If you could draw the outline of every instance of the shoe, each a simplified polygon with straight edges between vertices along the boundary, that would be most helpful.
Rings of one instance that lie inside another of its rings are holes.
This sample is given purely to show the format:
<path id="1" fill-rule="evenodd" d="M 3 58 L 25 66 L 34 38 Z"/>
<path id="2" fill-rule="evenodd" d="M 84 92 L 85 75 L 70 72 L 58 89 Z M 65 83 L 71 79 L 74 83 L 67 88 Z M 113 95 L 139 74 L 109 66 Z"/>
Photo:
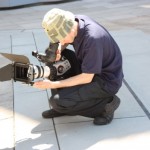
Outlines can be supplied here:
<path id="1" fill-rule="evenodd" d="M 120 103 L 120 99 L 116 96 L 114 96 L 113 100 L 110 102 L 106 104 L 105 109 L 106 113 L 109 114 L 113 114 L 115 110 L 119 107 Z"/>
<path id="2" fill-rule="evenodd" d="M 99 116 L 95 117 L 93 123 L 96 125 L 105 125 L 110 123 L 111 122 L 112 122 L 114 115 L 114 111 L 119 107 L 120 103 L 120 99 L 116 96 L 115 95 L 113 99 L 110 103 L 106 104 L 104 112 Z"/>
<path id="3" fill-rule="evenodd" d="M 96 125 L 104 125 L 108 124 L 113 120 L 114 114 L 115 113 L 111 114 L 107 114 L 106 112 L 104 113 L 98 117 L 95 117 L 93 123 Z"/>
<path id="4" fill-rule="evenodd" d="M 58 112 L 53 109 L 49 109 L 51 110 L 44 111 L 42 114 L 43 118 L 51 118 L 63 116 L 66 114 L 60 113 Z"/>

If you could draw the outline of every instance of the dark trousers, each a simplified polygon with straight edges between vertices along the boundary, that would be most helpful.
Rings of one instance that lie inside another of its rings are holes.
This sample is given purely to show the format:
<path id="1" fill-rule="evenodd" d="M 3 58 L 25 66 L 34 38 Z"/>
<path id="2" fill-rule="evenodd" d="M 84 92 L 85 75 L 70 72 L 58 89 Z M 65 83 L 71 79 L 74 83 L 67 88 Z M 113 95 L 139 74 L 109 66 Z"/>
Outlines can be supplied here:
<path id="1" fill-rule="evenodd" d="M 50 98 L 49 102 L 52 107 L 58 112 L 70 115 L 79 115 L 87 117 L 93 117 L 91 118 L 98 116 L 104 111 L 105 107 L 105 105 L 113 99 L 113 95 L 109 94 L 108 92 L 104 91 L 102 85 L 103 85 L 103 81 L 99 77 L 95 75 L 91 83 L 80 85 L 64 88 L 57 89 L 51 90 L 52 95 Z M 73 74 L 75 74 L 75 75 L 80 73 L 80 66 L 77 60 L 73 62 L 72 70 L 77 70 L 77 72 Z M 65 52 L 67 53 L 68 52 L 64 50 L 64 52 Z"/>

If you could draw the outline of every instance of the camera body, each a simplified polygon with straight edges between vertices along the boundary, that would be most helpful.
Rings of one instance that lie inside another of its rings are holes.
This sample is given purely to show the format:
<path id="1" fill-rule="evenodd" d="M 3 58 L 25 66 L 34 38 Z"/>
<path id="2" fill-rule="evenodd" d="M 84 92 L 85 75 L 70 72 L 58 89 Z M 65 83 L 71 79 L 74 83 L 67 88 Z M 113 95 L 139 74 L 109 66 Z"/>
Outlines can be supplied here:
<path id="1" fill-rule="evenodd" d="M 68 60 L 62 56 L 61 60 L 57 62 L 53 63 L 49 63 L 49 65 L 41 66 L 30 64 L 19 63 L 15 62 L 13 65 L 14 71 L 14 81 L 19 81 L 24 82 L 28 84 L 32 84 L 32 83 L 35 79 L 42 78 L 48 78 L 48 79 L 53 81 L 56 80 L 61 79 L 66 72 L 71 68 L 71 66 Z"/>
<path id="2" fill-rule="evenodd" d="M 32 85 L 34 80 L 40 78 L 48 78 L 48 79 L 53 81 L 57 80 L 61 80 L 70 76 L 71 64 L 69 60 L 68 58 L 67 60 L 68 55 L 66 55 L 66 56 L 62 54 L 60 61 L 55 62 L 56 56 L 56 52 L 58 48 L 58 43 L 50 43 L 49 47 L 45 50 L 45 54 L 34 51 L 32 52 L 32 56 L 36 57 L 38 60 L 39 61 L 45 64 L 44 66 L 41 66 L 30 64 L 29 60 L 26 56 L 13 54 L 4 53 L 0 53 L 2 55 L 12 61 L 14 62 L 2 68 L 0 68 L 0 75 L 1 73 L 0 81 L 4 81 L 12 79 L 15 81 L 18 81 L 23 82 L 27 84 L 31 84 Z"/>

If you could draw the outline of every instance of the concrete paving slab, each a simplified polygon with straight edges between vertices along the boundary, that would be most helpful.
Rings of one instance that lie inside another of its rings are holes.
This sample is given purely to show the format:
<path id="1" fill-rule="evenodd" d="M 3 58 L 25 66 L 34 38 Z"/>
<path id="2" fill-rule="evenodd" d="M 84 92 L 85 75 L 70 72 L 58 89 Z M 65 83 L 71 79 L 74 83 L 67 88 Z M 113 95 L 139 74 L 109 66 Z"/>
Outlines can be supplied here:
<path id="1" fill-rule="evenodd" d="M 32 51 L 35 51 L 36 50 L 36 46 L 34 45 L 21 45 L 19 46 L 13 46 L 12 49 L 13 54 L 23 55 L 28 57 L 30 61 L 30 63 L 33 63 L 31 64 L 36 63 L 37 63 L 37 66 L 39 64 L 38 60 L 32 56 Z"/>
<path id="2" fill-rule="evenodd" d="M 91 150 L 110 149 L 114 148 L 117 150 L 123 149 L 124 150 L 128 149 L 129 150 L 135 149 L 137 150 L 146 149 L 144 150 L 149 150 L 150 142 L 149 143 L 150 133 L 150 123 L 147 117 L 138 117 L 136 118 L 116 119 L 109 125 L 105 126 L 94 126 L 91 121 L 91 123 L 87 122 L 76 123 L 62 124 L 56 125 L 56 128 L 59 142 L 61 149 L 62 150 L 86 150 Z"/>
<path id="3" fill-rule="evenodd" d="M 13 89 L 12 85 L 12 81 L 8 81 L 4 82 L 0 82 L 0 87 L 3 87 L 1 88 L 0 89 L 0 120 L 1 120 L 13 117 L 13 93 L 12 89 Z"/>
<path id="4" fill-rule="evenodd" d="M 8 36 L 6 35 L 4 36 L 0 36 L 0 52 L 4 50 L 2 49 L 11 49 L 11 39 L 9 35 Z"/>
<path id="5" fill-rule="evenodd" d="M 14 30 L 21 29 L 19 30 L 23 29 L 19 26 L 15 24 L 12 25 L 11 23 L 9 24 L 4 24 L 4 23 L 0 25 L 0 28 L 7 31 L 7 30 L 12 29 L 10 30 Z"/>
<path id="6" fill-rule="evenodd" d="M 33 7 L 26 7 L 24 8 L 18 9 L 14 9 L 10 11 L 7 11 L 7 12 L 11 17 L 11 15 L 14 16 L 21 14 L 20 15 L 28 14 L 29 16 L 32 12 L 36 12 L 33 10 Z"/>
<path id="7" fill-rule="evenodd" d="M 2 28 L 0 28 L 0 36 L 3 36 L 1 37 L 5 36 L 9 36 L 15 34 L 17 34 L 23 30 L 17 30 L 19 29 L 14 30 L 16 29 L 13 30 L 9 29 L 5 30 Z"/>
<path id="8" fill-rule="evenodd" d="M 149 61 L 150 55 L 150 46 L 149 44 L 150 38 L 149 34 L 138 30 L 124 30 L 120 31 L 116 31 L 112 32 L 113 35 L 120 47 L 122 51 L 123 55 L 124 66 L 124 70 L 125 78 L 129 85 L 133 90 L 144 105 L 148 110 L 150 114 L 150 110 L 149 95 L 150 97 L 149 90 L 150 88 L 148 80 L 149 82 L 150 80 L 148 67 L 150 64 L 150 59 Z"/>
<path id="9" fill-rule="evenodd" d="M 25 23 L 21 25 L 20 24 L 21 28 L 26 29 L 32 29 L 37 28 L 41 28 L 41 26 L 42 18 L 39 22 L 39 20 L 35 20 L 35 21 L 29 24 L 27 23 Z"/>
<path id="10" fill-rule="evenodd" d="M 150 64 L 150 52 L 148 53 L 141 54 L 139 55 L 129 56 L 124 59 L 124 63 L 125 63 L 124 69 L 126 73 L 126 75 L 125 77 L 128 82 L 128 83 L 131 87 L 142 102 L 148 110 L 150 115 L 150 100 L 149 102 L 150 92 L 149 94 L 150 88 L 149 82 L 150 80 L 150 75 L 149 77 L 150 72 L 148 68 L 149 68 Z"/>
<path id="11" fill-rule="evenodd" d="M 19 36 L 22 37 L 20 43 L 18 42 L 19 45 L 16 45 L 12 47 L 12 52 L 15 54 L 23 55 L 27 56 L 30 60 L 30 61 L 33 65 L 35 62 L 35 65 L 39 65 L 39 61 L 34 57 L 32 55 L 32 51 L 37 51 L 41 53 L 45 53 L 45 50 L 48 46 L 49 44 L 47 39 L 46 41 L 47 36 L 42 33 L 44 32 L 36 33 L 32 33 L 32 30 L 31 32 L 19 33 Z M 26 43 L 27 41 L 26 42 L 27 38 L 26 40 L 27 37 L 24 37 L 24 33 L 25 34 L 28 36 L 30 36 L 30 40 L 31 38 L 32 40 L 33 41 L 28 44 Z M 14 39 L 14 36 L 11 37 Z"/>
<path id="12" fill-rule="evenodd" d="M 34 132 L 53 129 L 53 124 L 51 119 L 47 120 L 42 118 L 42 117 L 41 113 L 49 108 L 47 95 L 45 91 L 41 91 L 43 92 L 25 93 L 14 93 L 14 102 L 15 120 L 16 132 L 26 134 L 25 130 L 26 131 L 29 132 L 34 128 L 36 127 L 36 129 Z M 39 126 L 37 127 L 35 126 Z"/>
<path id="13" fill-rule="evenodd" d="M 56 4 L 44 6 L 39 6 L 0 12 L 0 35 L 1 39 L 0 42 L 4 42 L 0 46 L 1 47 L 0 51 L 11 52 L 10 50 L 9 36 L 14 37 L 13 47 L 13 51 L 19 54 L 24 53 L 31 58 L 32 62 L 37 63 L 32 57 L 30 53 L 37 43 L 37 48 L 41 51 L 47 46 L 41 25 L 41 21 L 45 13 L 53 7 L 57 7 L 69 10 L 75 13 L 87 14 L 92 17 L 112 31 L 114 36 L 123 52 L 124 62 L 124 67 L 125 79 L 146 107 L 149 107 L 148 95 L 149 87 L 148 83 L 149 79 L 148 72 L 149 58 L 149 32 L 150 34 L 149 25 L 149 0 L 141 0 L 133 1 L 129 0 L 125 1 L 119 0 L 112 0 L 104 1 L 94 0 L 91 2 L 90 0 L 74 1 L 68 3 Z M 45 101 L 38 100 L 39 104 L 32 97 L 40 98 L 41 97 L 45 99 L 41 94 L 36 94 L 45 92 L 35 89 L 37 90 L 19 85 L 22 83 L 15 83 L 14 86 L 15 95 L 18 95 L 18 102 L 14 105 L 17 105 L 19 113 L 16 112 L 16 129 L 16 149 L 20 150 L 25 149 L 52 149 L 71 150 L 76 149 L 81 150 L 85 149 L 89 150 L 104 149 L 125 149 L 148 150 L 150 141 L 149 142 L 150 132 L 150 126 L 148 118 L 133 96 L 124 85 L 121 89 L 118 94 L 121 98 L 122 102 L 115 114 L 115 118 L 111 124 L 107 126 L 94 126 L 91 119 L 84 117 L 77 116 L 71 117 L 60 117 L 53 120 L 56 125 L 57 134 L 59 139 L 59 148 L 57 145 L 54 130 L 52 127 L 52 120 L 50 119 L 42 121 L 41 112 L 49 108 L 48 103 L 48 99 Z M 13 122 L 12 121 L 2 124 L 1 121 L 3 121 L 7 118 L 12 119 L 12 114 L 8 112 L 11 107 L 1 107 L 9 113 L 0 118 L 0 132 L 2 136 L 7 130 L 12 134 L 5 138 L 6 144 L 1 143 L 4 140 L 0 140 L 0 146 L 4 149 L 5 148 L 12 149 L 13 145 L 11 142 L 13 134 L 10 131 Z M 31 42 L 30 39 L 32 31 L 35 36 L 35 42 L 31 37 Z M 32 115 L 33 104 L 37 106 Z M 29 36 L 22 37 L 26 31 Z M 2 57 L 0 57 L 0 64 L 6 63 L 5 61 L 1 63 Z M 27 98 L 29 95 L 33 100 Z M 51 95 L 49 90 L 48 97 Z M 6 40 L 2 38 L 6 36 Z M 21 37 L 21 39 L 17 39 L 17 37 Z M 19 119 L 21 123 L 19 127 Z M 40 38 L 40 32 L 42 33 Z M 19 96 L 18 93 L 23 96 Z M 9 45 L 6 44 L 8 41 Z M 26 134 L 24 131 L 25 127 Z"/>
<path id="14" fill-rule="evenodd" d="M 28 92 L 20 93 L 15 93 L 15 141 L 16 145 L 15 149 L 17 150 L 38 149 L 47 149 L 58 150 L 57 142 L 54 129 L 53 127 L 53 123 L 51 119 L 43 119 L 41 115 L 42 111 L 48 109 L 47 98 L 46 91 L 41 91 L 43 92 L 39 92 L 27 93 Z"/>
<path id="15" fill-rule="evenodd" d="M 7 65 L 8 64 L 12 63 L 11 62 L 10 60 L 1 55 L 0 56 L 0 68 L 1 68 Z M 8 53 L 11 53 L 9 50 Z M 5 54 L 5 51 L 1 51 L 4 52 Z M 7 52 L 6 51 L 6 53 L 7 53 Z"/>
<path id="16" fill-rule="evenodd" d="M 8 99 L 10 95 L 14 95 L 13 94 L 12 88 L 13 89 L 12 81 L 6 81 L 4 82 L 0 82 L 0 88 L 1 86 L 0 91 L 0 95 L 3 96 L 3 95 L 6 96 L 4 95 L 11 94 L 9 95 L 8 95 Z M 0 98 L 1 101 L 3 99 L 1 98 Z"/>
<path id="17" fill-rule="evenodd" d="M 59 124 L 75 123 L 84 122 L 90 122 L 94 119 L 92 118 L 91 118 L 80 116 L 64 116 L 60 117 L 54 118 L 54 121 L 56 125 Z"/>
<path id="18" fill-rule="evenodd" d="M 111 33 L 112 35 L 117 42 L 122 52 L 123 56 L 124 59 L 125 57 L 130 55 L 141 54 L 149 52 L 150 46 L 149 44 L 150 38 L 149 34 L 143 32 L 139 30 L 133 30 L 129 29 L 131 30 L 127 30 L 113 31 Z"/>
<path id="19" fill-rule="evenodd" d="M 122 1 L 118 0 L 120 1 L 114 0 L 113 1 L 109 1 L 107 4 L 108 9 L 109 8 L 113 8 L 111 7 L 116 8 L 120 7 L 118 8 L 123 7 L 136 7 L 140 4 L 144 4 L 143 3 L 142 1 L 132 1 L 128 0 L 126 1 Z M 145 0 L 144 2 L 146 2 Z M 147 0 L 147 2 L 148 2 L 148 1 Z"/>
<path id="20" fill-rule="evenodd" d="M 15 150 L 35 150 L 33 149 L 40 150 L 59 150 L 57 143 L 55 134 L 54 130 L 49 130 L 51 131 L 46 131 L 38 133 L 33 133 L 27 136 L 23 139 L 17 140 L 16 138 L 16 143 Z"/>
<path id="21" fill-rule="evenodd" d="M 120 90 L 117 94 L 121 100 L 121 102 L 120 106 L 115 112 L 115 117 L 118 118 L 124 118 L 133 117 L 144 116 L 146 115 L 139 104 L 138 104 L 136 100 L 127 87 L 123 84 Z"/>
<path id="22" fill-rule="evenodd" d="M 22 32 L 24 33 L 19 34 L 21 33 L 13 35 L 12 36 L 12 46 L 27 45 L 34 45 L 34 43 L 33 34 L 31 33 L 26 33 Z"/>
<path id="23" fill-rule="evenodd" d="M 11 53 L 11 48 L 6 49 L 8 48 L 3 48 L 1 49 L 0 50 L 0 54 L 1 52 L 4 53 Z M 1 54 L 0 57 L 2 57 Z"/>
<path id="24" fill-rule="evenodd" d="M 38 51 L 44 53 L 45 53 L 45 49 L 49 46 L 50 40 L 49 41 L 48 37 L 44 31 L 45 30 L 41 30 L 41 32 L 33 31 L 33 36 L 34 34 L 35 41 L 37 48 Z"/>
<path id="25" fill-rule="evenodd" d="M 12 117 L 13 117 L 13 93 L 12 89 L 13 89 L 12 81 L 10 80 L 8 81 L 1 81 L 0 84 L 0 120 L 2 119 L 6 119 Z M 0 55 L 0 68 L 1 68 L 8 64 L 9 63 L 11 62 L 7 59 L 6 59 Z"/>
<path id="26" fill-rule="evenodd" d="M 0 149 L 2 150 L 6 150 L 10 149 L 8 150 L 13 150 L 14 144 L 14 131 L 13 120 L 14 122 L 13 118 L 9 118 L 9 119 L 0 120 Z"/>
<path id="27" fill-rule="evenodd" d="M 14 92 L 17 93 L 21 94 L 28 93 L 33 93 L 45 91 L 46 90 L 42 90 L 32 87 L 32 86 L 19 81 L 15 81 L 17 82 L 14 82 Z"/>

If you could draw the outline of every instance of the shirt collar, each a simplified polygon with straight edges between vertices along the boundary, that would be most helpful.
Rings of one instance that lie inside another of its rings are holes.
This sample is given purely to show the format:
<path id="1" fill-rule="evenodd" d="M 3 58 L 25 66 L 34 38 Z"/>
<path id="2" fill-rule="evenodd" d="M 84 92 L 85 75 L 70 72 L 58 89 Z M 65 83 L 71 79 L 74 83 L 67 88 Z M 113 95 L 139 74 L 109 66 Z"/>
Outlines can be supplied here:
<path id="1" fill-rule="evenodd" d="M 78 32 L 76 38 L 75 37 L 74 43 L 77 43 L 75 42 L 80 43 L 81 42 L 85 31 L 85 23 L 83 19 L 80 19 L 75 16 L 75 18 L 78 22 L 79 26 L 78 27 Z"/>

